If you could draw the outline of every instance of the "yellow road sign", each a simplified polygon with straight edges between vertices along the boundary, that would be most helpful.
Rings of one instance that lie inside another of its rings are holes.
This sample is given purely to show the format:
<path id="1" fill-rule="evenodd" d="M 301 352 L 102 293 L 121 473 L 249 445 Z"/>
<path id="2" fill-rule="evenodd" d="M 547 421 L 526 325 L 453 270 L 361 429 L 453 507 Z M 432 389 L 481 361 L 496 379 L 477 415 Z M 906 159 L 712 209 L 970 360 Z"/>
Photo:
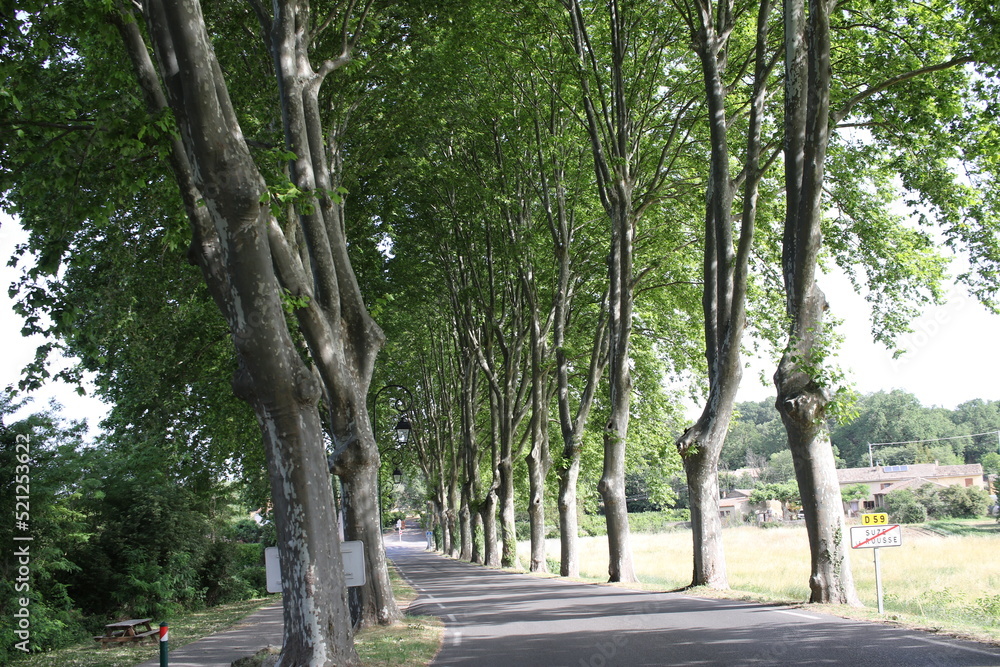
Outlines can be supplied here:
<path id="1" fill-rule="evenodd" d="M 871 513 L 862 515 L 862 525 L 866 526 L 879 525 L 887 525 L 889 522 L 889 518 L 887 513 Z"/>

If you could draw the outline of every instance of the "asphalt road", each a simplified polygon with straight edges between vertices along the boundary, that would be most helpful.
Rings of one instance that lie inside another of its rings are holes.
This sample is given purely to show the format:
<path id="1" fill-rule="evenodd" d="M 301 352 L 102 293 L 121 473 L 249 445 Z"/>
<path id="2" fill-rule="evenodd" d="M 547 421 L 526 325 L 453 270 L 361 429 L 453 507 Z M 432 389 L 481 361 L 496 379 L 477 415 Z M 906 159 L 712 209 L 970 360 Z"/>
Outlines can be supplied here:
<path id="1" fill-rule="evenodd" d="M 410 607 L 412 613 L 438 616 L 446 622 L 445 644 L 433 664 L 442 666 L 511 667 L 519 666 L 622 667 L 681 665 L 841 665 L 853 667 L 920 666 L 1000 666 L 1000 647 L 955 640 L 928 633 L 842 619 L 808 610 L 743 602 L 700 598 L 674 593 L 647 593 L 610 586 L 583 584 L 493 570 L 457 561 L 423 550 L 424 540 L 399 543 L 388 538 L 389 556 L 421 595 Z"/>

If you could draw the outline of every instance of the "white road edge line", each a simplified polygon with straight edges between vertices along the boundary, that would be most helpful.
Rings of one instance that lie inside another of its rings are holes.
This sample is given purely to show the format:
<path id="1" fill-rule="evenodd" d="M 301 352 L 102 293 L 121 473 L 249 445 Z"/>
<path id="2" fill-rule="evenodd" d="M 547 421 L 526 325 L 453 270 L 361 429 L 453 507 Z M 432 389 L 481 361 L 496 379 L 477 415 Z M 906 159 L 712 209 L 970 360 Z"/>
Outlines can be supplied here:
<path id="1" fill-rule="evenodd" d="M 462 631 L 456 631 L 452 637 L 453 645 L 457 647 L 461 646 L 462 640 Z"/>
<path id="2" fill-rule="evenodd" d="M 811 620 L 822 620 L 822 617 L 806 614 L 789 610 L 777 610 L 775 612 L 803 618 Z"/>
<path id="3" fill-rule="evenodd" d="M 907 638 L 916 640 L 949 648 L 989 656 L 996 658 L 999 653 L 964 646 L 954 643 L 941 641 L 914 635 L 908 635 Z"/>
<path id="4" fill-rule="evenodd" d="M 447 614 L 447 616 L 451 622 L 457 622 L 457 619 L 455 615 L 453 614 Z"/>

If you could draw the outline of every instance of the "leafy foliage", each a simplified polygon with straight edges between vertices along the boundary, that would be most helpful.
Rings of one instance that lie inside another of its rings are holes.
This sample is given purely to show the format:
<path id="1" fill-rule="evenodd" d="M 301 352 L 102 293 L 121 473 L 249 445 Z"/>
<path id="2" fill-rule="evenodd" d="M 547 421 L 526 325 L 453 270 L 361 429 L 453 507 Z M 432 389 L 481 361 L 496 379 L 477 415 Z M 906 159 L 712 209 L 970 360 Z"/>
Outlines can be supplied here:
<path id="1" fill-rule="evenodd" d="M 178 483 L 161 469 L 151 468 L 143 457 L 133 457 L 103 443 L 96 446 L 83 444 L 84 423 L 63 424 L 54 408 L 7 424 L 7 419 L 18 406 L 6 394 L 0 400 L 0 470 L 4 472 L 0 496 L 10 507 L 14 506 L 17 437 L 27 438 L 31 448 L 30 475 L 30 578 L 18 582 L 16 561 L 9 549 L 3 560 L 2 612 L 10 617 L 14 600 L 27 596 L 30 601 L 32 650 L 46 650 L 77 641 L 100 630 L 107 621 L 124 616 L 166 619 L 181 610 L 260 596 L 264 588 L 262 542 L 268 535 L 243 524 L 233 524 L 235 501 L 231 490 Z M 2 651 L 14 651 L 13 627 L 4 625 Z M 12 545 L 12 524 L 7 522 L 0 533 Z M 19 582 L 30 588 L 14 591 Z M 0 653 L 5 662 L 12 654 Z"/>
<path id="2" fill-rule="evenodd" d="M 978 487 L 963 487 L 955 485 L 941 487 L 931 484 L 927 484 L 915 490 L 903 489 L 893 491 L 886 495 L 886 506 L 892 520 L 907 523 L 920 523 L 929 519 L 966 518 L 975 518 L 985 515 L 988 509 L 989 497 L 985 491 Z"/>

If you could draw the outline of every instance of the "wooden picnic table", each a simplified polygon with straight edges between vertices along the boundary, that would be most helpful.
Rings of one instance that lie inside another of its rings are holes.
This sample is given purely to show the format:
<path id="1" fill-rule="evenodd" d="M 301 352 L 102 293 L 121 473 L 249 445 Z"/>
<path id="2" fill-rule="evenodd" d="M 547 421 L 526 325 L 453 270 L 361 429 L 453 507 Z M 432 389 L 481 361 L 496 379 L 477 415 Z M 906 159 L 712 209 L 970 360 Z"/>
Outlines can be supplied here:
<path id="1" fill-rule="evenodd" d="M 105 625 L 105 634 L 94 637 L 95 641 L 101 642 L 102 646 L 107 647 L 113 644 L 128 642 L 137 642 L 158 634 L 159 630 L 151 628 L 151 618 L 125 620 Z"/>

